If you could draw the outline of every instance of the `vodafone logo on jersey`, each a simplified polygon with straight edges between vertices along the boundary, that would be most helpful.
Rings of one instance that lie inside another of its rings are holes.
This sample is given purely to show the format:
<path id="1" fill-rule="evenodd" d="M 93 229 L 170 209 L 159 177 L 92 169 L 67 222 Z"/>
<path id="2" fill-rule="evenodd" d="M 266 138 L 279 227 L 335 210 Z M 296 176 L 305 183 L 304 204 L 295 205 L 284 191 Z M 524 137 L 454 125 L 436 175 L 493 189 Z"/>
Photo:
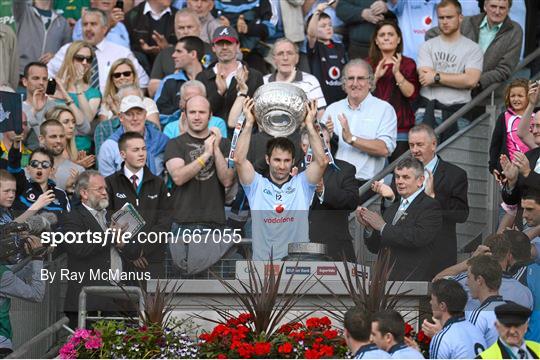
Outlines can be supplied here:
<path id="1" fill-rule="evenodd" d="M 422 21 L 425 26 L 430 26 L 432 24 L 433 20 L 432 20 L 431 16 L 427 16 L 423 18 L 423 21 Z"/>
<path id="2" fill-rule="evenodd" d="M 332 66 L 328 71 L 328 73 L 329 77 L 333 80 L 336 80 L 340 78 L 341 74 L 341 73 L 340 69 L 336 66 Z"/>
<path id="3" fill-rule="evenodd" d="M 274 209 L 275 209 L 275 212 L 279 214 L 283 212 L 285 209 L 284 205 L 283 204 L 280 204 L 276 205 Z"/>

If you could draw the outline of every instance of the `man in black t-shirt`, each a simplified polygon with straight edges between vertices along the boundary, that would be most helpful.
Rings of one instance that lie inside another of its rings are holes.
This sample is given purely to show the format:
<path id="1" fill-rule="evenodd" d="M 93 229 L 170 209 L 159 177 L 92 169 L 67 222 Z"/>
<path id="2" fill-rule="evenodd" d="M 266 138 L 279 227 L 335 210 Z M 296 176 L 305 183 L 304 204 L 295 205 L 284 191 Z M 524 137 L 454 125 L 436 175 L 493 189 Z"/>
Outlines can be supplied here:
<path id="1" fill-rule="evenodd" d="M 215 243 L 211 237 L 202 243 L 196 244 L 190 240 L 195 233 L 201 234 L 204 239 L 207 232 L 215 230 L 219 233 L 225 224 L 225 190 L 234 184 L 234 171 L 228 168 L 226 159 L 223 154 L 228 154 L 230 147 L 230 140 L 221 138 L 219 128 L 207 128 L 211 115 L 210 104 L 206 98 L 201 96 L 194 96 L 187 101 L 185 110 L 187 123 L 187 132 L 169 141 L 165 151 L 165 161 L 167 169 L 173 182 L 172 202 L 174 210 L 172 216 L 173 222 L 172 231 L 174 235 L 179 234 L 177 243 L 172 243 L 170 248 L 173 261 L 183 269 L 189 272 L 195 272 L 211 265 L 221 257 L 230 246 L 221 242 Z"/>

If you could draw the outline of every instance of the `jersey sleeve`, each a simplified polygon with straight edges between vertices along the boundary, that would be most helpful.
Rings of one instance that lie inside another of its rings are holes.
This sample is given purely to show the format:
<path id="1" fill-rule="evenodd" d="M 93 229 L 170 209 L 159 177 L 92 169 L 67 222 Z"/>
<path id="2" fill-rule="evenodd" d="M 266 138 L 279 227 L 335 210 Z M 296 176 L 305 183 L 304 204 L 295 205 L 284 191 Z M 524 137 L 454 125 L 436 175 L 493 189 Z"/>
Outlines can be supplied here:
<path id="1" fill-rule="evenodd" d="M 446 335 L 446 333 L 441 333 L 433 339 L 430 345 L 430 359 L 452 359 L 452 349 L 449 343 L 442 335 Z"/>
<path id="2" fill-rule="evenodd" d="M 259 173 L 255 172 L 255 175 L 252 182 L 249 184 L 242 184 L 245 193 L 251 208 L 254 209 L 255 207 L 253 203 L 259 183 L 262 179 L 262 177 Z"/>
<path id="3" fill-rule="evenodd" d="M 310 184 L 307 178 L 305 170 L 298 175 L 299 179 L 299 183 L 306 197 L 306 209 L 309 209 L 311 203 L 315 192 L 316 186 L 315 184 Z"/>

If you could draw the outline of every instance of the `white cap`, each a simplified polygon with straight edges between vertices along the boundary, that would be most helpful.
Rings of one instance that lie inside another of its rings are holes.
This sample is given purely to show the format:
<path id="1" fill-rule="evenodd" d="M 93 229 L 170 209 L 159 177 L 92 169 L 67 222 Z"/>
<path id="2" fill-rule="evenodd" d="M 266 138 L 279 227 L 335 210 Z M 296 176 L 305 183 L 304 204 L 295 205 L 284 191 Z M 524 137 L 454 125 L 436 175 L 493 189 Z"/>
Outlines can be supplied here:
<path id="1" fill-rule="evenodd" d="M 143 99 L 138 96 L 134 95 L 128 95 L 122 99 L 120 106 L 120 113 L 124 113 L 133 108 L 137 108 L 146 109 L 146 108 L 144 104 Z"/>

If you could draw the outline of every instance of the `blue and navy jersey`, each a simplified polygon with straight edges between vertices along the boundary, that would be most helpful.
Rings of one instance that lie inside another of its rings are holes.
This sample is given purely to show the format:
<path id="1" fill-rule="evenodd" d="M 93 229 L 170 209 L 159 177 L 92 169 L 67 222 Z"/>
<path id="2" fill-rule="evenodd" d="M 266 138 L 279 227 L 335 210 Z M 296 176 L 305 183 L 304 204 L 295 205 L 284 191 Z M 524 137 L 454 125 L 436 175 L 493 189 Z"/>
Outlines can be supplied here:
<path id="1" fill-rule="evenodd" d="M 431 359 L 473 359 L 487 348 L 482 334 L 479 329 L 463 317 L 453 317 L 448 320 L 440 331 L 432 338 L 429 351 Z"/>
<path id="2" fill-rule="evenodd" d="M 495 326 L 496 317 L 494 311 L 497 306 L 507 303 L 502 296 L 498 295 L 496 296 L 491 296 L 482 302 L 480 306 L 471 313 L 469 315 L 467 319 L 469 321 L 479 329 L 483 335 L 487 346 L 490 346 L 497 341 L 498 337 L 499 336 Z"/>
<path id="3" fill-rule="evenodd" d="M 391 356 L 392 359 L 422 359 L 425 357 L 420 352 L 413 348 L 409 347 L 403 343 L 399 344 L 397 344 L 391 347 L 388 352 Z"/>
<path id="4" fill-rule="evenodd" d="M 356 359 L 389 359 L 392 357 L 388 353 L 380 349 L 374 344 L 369 344 L 363 346 L 358 349 L 353 358 Z"/>

